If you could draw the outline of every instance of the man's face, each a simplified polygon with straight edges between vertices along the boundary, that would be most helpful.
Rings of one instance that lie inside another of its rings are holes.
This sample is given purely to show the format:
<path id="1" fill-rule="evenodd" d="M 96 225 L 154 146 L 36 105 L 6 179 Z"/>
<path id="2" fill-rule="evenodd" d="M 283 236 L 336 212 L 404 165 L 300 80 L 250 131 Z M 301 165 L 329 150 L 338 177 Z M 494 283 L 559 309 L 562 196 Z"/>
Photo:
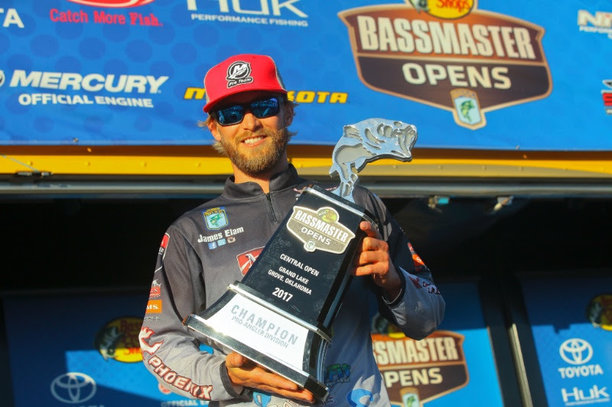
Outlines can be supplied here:
<path id="1" fill-rule="evenodd" d="M 235 167 L 246 174 L 252 176 L 262 175 L 273 171 L 282 159 L 286 161 L 286 146 L 289 138 L 287 129 L 292 119 L 292 112 L 288 111 L 281 103 L 281 109 L 277 115 L 264 118 L 258 118 L 249 111 L 246 112 L 242 122 L 234 125 L 222 126 L 215 121 L 209 123 L 209 128 L 214 137 L 219 143 Z M 235 104 L 242 104 L 270 96 L 270 94 L 260 92 L 235 95 L 223 101 L 223 107 Z"/>

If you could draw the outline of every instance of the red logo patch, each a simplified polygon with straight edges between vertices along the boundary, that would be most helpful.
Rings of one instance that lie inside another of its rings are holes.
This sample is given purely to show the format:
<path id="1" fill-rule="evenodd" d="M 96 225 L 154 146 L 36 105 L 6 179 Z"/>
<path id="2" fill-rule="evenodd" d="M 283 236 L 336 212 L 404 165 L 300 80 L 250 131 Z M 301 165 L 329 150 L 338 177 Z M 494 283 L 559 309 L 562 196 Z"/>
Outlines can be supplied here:
<path id="1" fill-rule="evenodd" d="M 236 256 L 238 262 L 239 268 L 242 274 L 245 275 L 254 263 L 263 249 L 263 247 L 259 248 L 256 248 L 240 254 Z"/>
<path id="2" fill-rule="evenodd" d="M 170 235 L 167 233 L 165 233 L 162 239 L 159 250 L 159 255 L 162 255 L 162 258 L 165 254 L 165 251 L 168 245 L 170 239 Z"/>

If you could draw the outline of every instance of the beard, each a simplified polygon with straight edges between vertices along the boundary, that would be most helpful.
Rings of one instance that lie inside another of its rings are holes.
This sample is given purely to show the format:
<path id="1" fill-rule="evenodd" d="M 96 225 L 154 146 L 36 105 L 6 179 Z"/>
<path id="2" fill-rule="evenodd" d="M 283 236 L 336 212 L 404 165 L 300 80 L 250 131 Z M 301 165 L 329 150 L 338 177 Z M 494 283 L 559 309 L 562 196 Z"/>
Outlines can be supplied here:
<path id="1" fill-rule="evenodd" d="M 289 140 L 289 131 L 285 128 L 276 130 L 267 128 L 263 128 L 255 134 L 249 131 L 244 132 L 230 140 L 222 138 L 214 145 L 215 149 L 229 158 L 232 163 L 244 173 L 251 176 L 257 176 L 265 174 L 275 167 L 283 155 Z M 246 153 L 242 152 L 239 148 L 241 141 L 254 135 L 260 135 L 268 137 L 272 142 L 252 149 Z"/>

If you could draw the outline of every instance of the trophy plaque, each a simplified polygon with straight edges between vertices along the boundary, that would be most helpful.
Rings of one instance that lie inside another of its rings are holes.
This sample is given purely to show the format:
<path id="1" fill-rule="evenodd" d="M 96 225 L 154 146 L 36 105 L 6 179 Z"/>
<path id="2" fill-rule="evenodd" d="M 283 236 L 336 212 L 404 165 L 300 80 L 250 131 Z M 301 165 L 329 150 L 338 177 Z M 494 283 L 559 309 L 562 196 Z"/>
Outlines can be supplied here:
<path id="1" fill-rule="evenodd" d="M 372 222 L 366 210 L 355 204 L 351 193 L 358 182 L 357 173 L 368 163 L 381 158 L 393 158 L 403 161 L 411 160 L 411 150 L 417 138 L 415 126 L 401 122 L 381 119 L 368 119 L 353 125 L 345 125 L 343 135 L 334 149 L 330 174 L 338 173 L 340 180 L 340 186 L 331 192 L 315 185 L 306 188 L 243 279 L 230 285 L 220 299 L 201 313 L 188 316 L 184 322 L 187 327 L 209 338 L 223 347 L 231 349 L 307 389 L 320 401 L 326 400 L 328 389 L 323 382 L 326 350 L 331 338 L 331 325 L 340 307 L 343 296 L 351 280 L 352 263 L 365 234 L 358 226 L 364 220 Z"/>

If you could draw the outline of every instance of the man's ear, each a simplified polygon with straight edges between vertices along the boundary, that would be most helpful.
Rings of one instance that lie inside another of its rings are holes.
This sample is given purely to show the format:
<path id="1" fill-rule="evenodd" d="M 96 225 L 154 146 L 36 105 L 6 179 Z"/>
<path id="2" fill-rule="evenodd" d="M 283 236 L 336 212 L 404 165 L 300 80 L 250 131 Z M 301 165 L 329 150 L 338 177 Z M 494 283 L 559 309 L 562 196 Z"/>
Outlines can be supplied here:
<path id="1" fill-rule="evenodd" d="M 284 126 L 285 128 L 289 127 L 292 123 L 294 116 L 294 105 L 291 103 L 285 103 L 283 112 Z"/>
<path id="2" fill-rule="evenodd" d="M 219 134 L 217 124 L 214 120 L 210 120 L 208 121 L 207 122 L 207 126 L 209 130 L 213 136 L 216 141 L 220 141 L 221 136 Z"/>

